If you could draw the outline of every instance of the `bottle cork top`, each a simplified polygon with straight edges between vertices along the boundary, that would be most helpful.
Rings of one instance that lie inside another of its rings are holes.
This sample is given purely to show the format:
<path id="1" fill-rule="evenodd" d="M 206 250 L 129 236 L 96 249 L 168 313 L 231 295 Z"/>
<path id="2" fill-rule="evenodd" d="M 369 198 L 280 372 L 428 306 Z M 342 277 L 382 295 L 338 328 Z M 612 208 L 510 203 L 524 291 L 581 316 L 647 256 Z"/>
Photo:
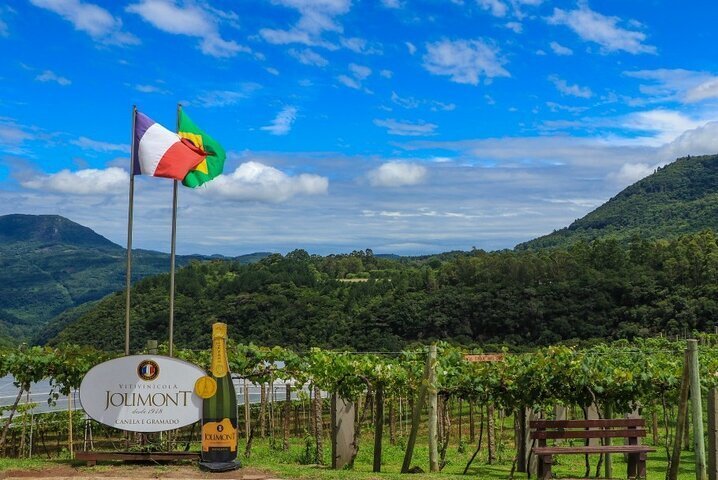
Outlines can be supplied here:
<path id="1" fill-rule="evenodd" d="M 212 325 L 212 338 L 219 337 L 223 338 L 227 338 L 227 326 L 225 323 L 217 322 Z"/>

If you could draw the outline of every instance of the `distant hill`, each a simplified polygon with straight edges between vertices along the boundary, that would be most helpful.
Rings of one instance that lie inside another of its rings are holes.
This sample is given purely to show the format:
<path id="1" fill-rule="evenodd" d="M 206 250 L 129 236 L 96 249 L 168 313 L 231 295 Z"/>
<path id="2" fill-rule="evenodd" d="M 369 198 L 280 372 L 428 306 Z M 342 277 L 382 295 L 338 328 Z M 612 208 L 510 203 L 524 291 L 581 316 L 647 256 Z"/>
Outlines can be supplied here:
<path id="1" fill-rule="evenodd" d="M 122 247 L 114 243 L 90 229 L 58 215 L 34 215 L 13 214 L 0 217 L 0 244 L 7 244 L 19 242 L 35 242 L 47 245 L 64 244 L 122 250 Z"/>
<path id="2" fill-rule="evenodd" d="M 15 342 L 28 339 L 53 318 L 66 310 L 103 297 L 110 293 L 124 289 L 126 250 L 90 229 L 61 216 L 53 215 L 12 215 L 0 216 L 0 344 L 7 342 L 9 337 Z M 133 282 L 146 276 L 166 272 L 169 268 L 169 254 L 146 250 L 133 250 Z M 204 260 L 210 257 L 195 255 L 177 256 L 177 264 L 183 266 L 194 260 Z M 243 261 L 254 261 L 268 254 L 251 254 Z"/>
<path id="3" fill-rule="evenodd" d="M 718 231 L 718 155 L 681 158 L 628 187 L 604 204 L 567 227 L 516 246 L 517 250 L 548 248 L 568 245 L 582 240 L 589 241 L 599 238 L 612 238 L 625 242 L 636 236 L 646 240 L 675 238 L 681 235 L 698 232 L 707 229 Z"/>
<path id="4" fill-rule="evenodd" d="M 268 346 L 285 345 L 306 352 L 310 347 L 396 352 L 407 345 L 442 340 L 471 347 L 481 344 L 485 351 L 499 351 L 504 344 L 512 346 L 542 345 L 565 341 L 574 344 L 588 339 L 625 338 L 662 334 L 670 336 L 689 331 L 711 331 L 718 322 L 718 235 L 710 230 L 669 241 L 639 241 L 622 244 L 614 240 L 598 240 L 562 248 L 518 252 L 507 250 L 492 252 L 477 250 L 438 257 L 393 260 L 362 252 L 322 257 L 302 251 L 268 257 L 249 266 L 230 261 L 194 262 L 178 271 L 173 341 L 181 348 L 206 349 L 211 343 L 211 324 L 216 321 L 227 323 L 232 341 Z M 124 350 L 124 297 L 116 292 L 80 311 L 67 311 L 45 338 L 50 346 L 66 343 L 89 345 L 112 352 Z M 133 286 L 130 331 L 131 351 L 142 349 L 148 339 L 168 341 L 168 274 L 147 277 Z"/>

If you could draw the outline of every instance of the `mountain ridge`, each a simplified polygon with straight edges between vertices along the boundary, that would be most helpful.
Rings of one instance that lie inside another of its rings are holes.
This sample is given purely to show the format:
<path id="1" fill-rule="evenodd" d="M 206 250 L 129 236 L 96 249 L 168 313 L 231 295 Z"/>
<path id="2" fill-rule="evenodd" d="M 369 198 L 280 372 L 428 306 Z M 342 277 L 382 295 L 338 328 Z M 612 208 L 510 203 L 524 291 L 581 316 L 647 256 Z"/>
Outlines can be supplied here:
<path id="1" fill-rule="evenodd" d="M 41 215 L 12 214 L 0 216 L 0 343 L 23 341 L 35 336 L 40 328 L 62 312 L 99 299 L 113 292 L 124 289 L 126 270 L 126 249 L 89 228 L 59 215 Z M 165 273 L 169 270 L 169 254 L 145 249 L 133 249 L 132 283 L 149 275 Z M 178 255 L 176 261 L 179 268 L 192 262 L 218 258 L 202 255 Z M 260 252 L 239 257 L 239 261 L 252 262 L 269 255 Z"/>
<path id="2" fill-rule="evenodd" d="M 99 247 L 105 247 L 111 249 L 119 249 L 123 248 L 89 228 L 59 215 L 8 214 L 0 217 L 0 243 L 25 242 L 38 242 L 46 244 L 60 244 L 67 243 L 75 245 L 83 245 Z"/>
<path id="3" fill-rule="evenodd" d="M 624 242 L 636 237 L 646 240 L 669 239 L 707 229 L 718 231 L 718 155 L 682 157 L 667 165 L 657 168 L 655 172 L 627 187 L 603 204 L 568 226 L 526 242 L 516 245 L 515 250 L 528 250 L 566 246 L 577 242 L 609 237 Z"/>

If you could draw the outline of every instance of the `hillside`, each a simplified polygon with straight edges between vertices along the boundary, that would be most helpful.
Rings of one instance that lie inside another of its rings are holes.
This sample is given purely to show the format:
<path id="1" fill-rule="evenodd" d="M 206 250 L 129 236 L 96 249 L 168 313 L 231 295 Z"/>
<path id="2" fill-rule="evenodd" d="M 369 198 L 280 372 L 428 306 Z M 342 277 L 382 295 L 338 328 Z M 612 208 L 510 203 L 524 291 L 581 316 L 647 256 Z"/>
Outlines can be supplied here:
<path id="1" fill-rule="evenodd" d="M 440 339 L 466 345 L 482 344 L 488 349 L 501 348 L 496 344 L 533 345 L 599 338 L 620 338 L 711 329 L 718 320 L 718 236 L 708 231 L 670 241 L 620 243 L 609 239 L 562 248 L 524 252 L 506 251 L 488 253 L 480 250 L 437 257 L 394 260 L 374 256 L 367 252 L 319 257 L 298 250 L 285 256 L 273 255 L 249 266 L 227 261 L 193 263 L 178 272 L 174 340 L 179 348 L 203 348 L 210 340 L 211 324 L 217 320 L 229 324 L 232 339 L 238 342 L 289 346 L 301 351 L 314 347 L 393 352 L 413 343 Z M 49 344 L 74 343 L 87 344 L 103 349 L 121 351 L 124 344 L 124 297 L 115 293 L 71 317 Z M 145 278 L 133 288 L 131 335 L 133 351 L 142 348 L 147 339 L 167 341 L 168 275 Z M 341 282 L 346 278 L 368 278 L 367 282 Z"/>
<path id="2" fill-rule="evenodd" d="M 0 216 L 0 339 L 10 337 L 15 341 L 26 340 L 55 316 L 66 310 L 103 297 L 110 293 L 124 288 L 126 255 L 125 249 L 88 228 L 57 215 L 13 215 Z M 144 250 L 134 250 L 133 255 L 133 282 L 152 274 L 166 272 L 169 268 L 169 254 Z M 187 265 L 191 260 L 209 258 L 200 256 L 177 256 L 178 265 Z"/>
<path id="3" fill-rule="evenodd" d="M 582 240 L 589 241 L 598 238 L 613 238 L 624 242 L 634 237 L 645 239 L 675 238 L 680 235 L 710 229 L 718 231 L 718 155 L 681 158 L 628 187 L 595 210 L 565 228 L 516 246 L 518 250 L 535 249 L 568 245 Z"/>
<path id="4" fill-rule="evenodd" d="M 0 217 L 0 244 L 27 243 L 39 243 L 47 245 L 61 244 L 121 250 L 122 248 L 89 228 L 73 222 L 66 218 L 56 215 L 34 215 L 13 214 Z"/>

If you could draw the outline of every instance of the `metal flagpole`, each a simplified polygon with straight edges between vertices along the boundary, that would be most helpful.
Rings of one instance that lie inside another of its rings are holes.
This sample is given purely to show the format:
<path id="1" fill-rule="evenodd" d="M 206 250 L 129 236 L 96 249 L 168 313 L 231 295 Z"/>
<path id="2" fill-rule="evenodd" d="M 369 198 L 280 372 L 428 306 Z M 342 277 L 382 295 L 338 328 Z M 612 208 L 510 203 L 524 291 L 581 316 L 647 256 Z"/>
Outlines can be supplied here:
<path id="1" fill-rule="evenodd" d="M 131 272 L 132 250 L 133 211 L 134 191 L 134 177 L 135 137 L 136 115 L 137 109 L 135 104 L 132 108 L 132 132 L 130 162 L 130 178 L 129 195 L 128 218 L 127 247 L 126 280 L 125 328 L 125 355 L 129 355 L 130 351 L 130 317 L 131 295 Z"/>
<path id="2" fill-rule="evenodd" d="M 174 316 L 175 281 L 175 266 L 176 244 L 176 228 L 178 197 L 178 180 L 173 180 L 173 201 L 172 222 L 171 245 L 170 285 L 169 321 L 169 356 L 173 357 Z M 180 120 L 181 104 L 178 103 L 177 108 L 177 132 L 179 132 L 179 124 Z"/>

